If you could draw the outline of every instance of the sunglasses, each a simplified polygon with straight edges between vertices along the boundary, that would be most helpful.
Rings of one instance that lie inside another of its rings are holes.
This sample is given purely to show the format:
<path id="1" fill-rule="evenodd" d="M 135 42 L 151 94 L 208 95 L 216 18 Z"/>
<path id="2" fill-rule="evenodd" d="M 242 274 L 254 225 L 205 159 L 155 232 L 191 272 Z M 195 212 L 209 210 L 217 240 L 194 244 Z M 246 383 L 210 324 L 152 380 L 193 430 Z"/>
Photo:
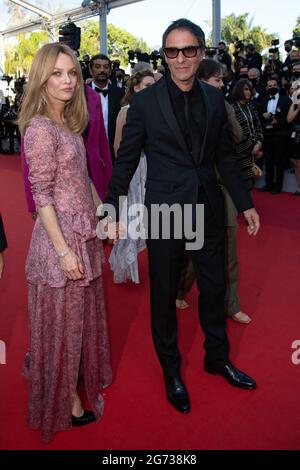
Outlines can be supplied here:
<path id="1" fill-rule="evenodd" d="M 188 47 L 181 48 L 169 47 L 165 47 L 163 50 L 167 58 L 172 59 L 174 59 L 178 57 L 180 50 L 186 58 L 192 58 L 196 57 L 198 49 L 202 48 L 199 46 L 186 46 Z"/>

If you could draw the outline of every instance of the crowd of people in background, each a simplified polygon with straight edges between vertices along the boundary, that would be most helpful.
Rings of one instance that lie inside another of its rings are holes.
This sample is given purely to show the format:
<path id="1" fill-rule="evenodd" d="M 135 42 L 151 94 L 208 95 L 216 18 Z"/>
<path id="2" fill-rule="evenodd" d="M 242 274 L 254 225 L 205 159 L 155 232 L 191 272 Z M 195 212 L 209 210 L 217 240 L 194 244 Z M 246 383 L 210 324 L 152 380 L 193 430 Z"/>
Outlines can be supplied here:
<path id="1" fill-rule="evenodd" d="M 98 54 L 79 63 L 70 49 L 62 44 L 45 45 L 36 55 L 27 84 L 15 84 L 15 98 L 13 104 L 0 93 L 1 117 L 0 153 L 15 153 L 15 142 L 19 144 L 28 210 L 36 220 L 26 266 L 26 273 L 29 286 L 29 321 L 31 344 L 24 363 L 24 373 L 30 382 L 29 405 L 29 423 L 32 428 L 41 428 L 44 440 L 50 441 L 56 431 L 93 422 L 103 414 L 103 399 L 99 391 L 112 383 L 110 348 L 102 281 L 103 252 L 101 243 L 96 237 L 96 209 L 107 196 L 112 199 L 128 187 L 128 204 L 144 204 L 146 179 L 153 202 L 160 196 L 170 202 L 177 195 L 188 202 L 193 195 L 192 178 L 195 167 L 199 174 L 199 192 L 194 196 L 211 208 L 205 222 L 211 237 L 202 252 L 184 252 L 182 243 L 175 246 L 170 242 L 165 251 L 155 240 L 148 241 L 151 293 L 152 329 L 154 345 L 163 369 L 168 400 L 179 412 L 190 412 L 189 396 L 180 376 L 180 355 L 177 349 L 175 310 L 189 308 L 185 298 L 196 279 L 200 289 L 199 304 L 200 320 L 206 336 L 205 371 L 220 374 L 232 385 L 253 390 L 257 386 L 253 379 L 234 367 L 228 359 L 229 348 L 223 311 L 234 320 L 243 324 L 251 323 L 251 316 L 241 310 L 238 290 L 237 211 L 243 212 L 249 224 L 249 234 L 255 235 L 259 228 L 259 218 L 252 204 L 251 196 L 257 171 L 264 171 L 265 185 L 262 190 L 276 195 L 282 191 L 285 170 L 290 167 L 291 158 L 299 187 L 294 195 L 300 196 L 300 53 L 289 40 L 285 44 L 287 56 L 283 63 L 275 52 L 263 68 L 263 59 L 252 44 L 237 49 L 233 60 L 222 40 L 215 56 L 204 58 L 204 35 L 200 28 L 185 20 L 180 20 L 165 32 L 163 48 L 164 64 L 154 71 L 150 63 L 137 62 L 129 77 L 104 54 Z M 116 283 L 131 281 L 139 284 L 138 253 L 147 246 L 144 239 L 119 241 L 111 248 L 110 263 Z M 229 121 L 229 137 L 213 129 L 205 129 L 203 95 L 208 96 L 217 130 Z M 187 90 L 177 86 L 181 81 L 176 60 L 186 61 L 194 72 Z M 155 186 L 156 170 L 167 180 L 173 175 L 181 189 L 187 183 L 185 192 L 176 193 L 176 187 L 170 183 L 164 191 Z M 3 251 L 8 247 L 0 215 L 0 279 L 4 268 Z M 92 410 L 85 409 L 80 393 L 83 386 Z M 226 216 L 223 220 L 218 197 L 224 198 Z M 218 172 L 210 157 L 217 152 Z M 219 134 L 225 147 L 215 149 Z M 187 164 L 177 164 L 183 156 L 192 160 Z M 10 142 L 6 150 L 1 147 L 5 138 Z M 148 91 L 156 83 L 157 94 Z M 169 118 L 173 134 L 165 123 Z M 211 249 L 218 253 L 212 261 Z M 127 212 L 119 216 L 127 221 Z M 204 141 L 208 155 L 203 155 Z M 163 277 L 170 280 L 167 288 Z M 39 361 L 42 353 L 45 365 Z M 176 40 L 184 45 L 179 49 Z M 212 275 L 207 277 L 204 268 Z"/>

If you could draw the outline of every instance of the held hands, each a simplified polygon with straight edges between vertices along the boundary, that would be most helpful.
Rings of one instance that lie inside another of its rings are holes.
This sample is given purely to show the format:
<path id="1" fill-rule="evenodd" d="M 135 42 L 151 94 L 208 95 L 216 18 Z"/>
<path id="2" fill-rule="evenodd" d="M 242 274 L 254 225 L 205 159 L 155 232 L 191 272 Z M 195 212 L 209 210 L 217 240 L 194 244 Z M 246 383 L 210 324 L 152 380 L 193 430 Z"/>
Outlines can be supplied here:
<path id="1" fill-rule="evenodd" d="M 243 214 L 248 225 L 248 233 L 251 237 L 251 235 L 256 236 L 260 228 L 260 220 L 259 216 L 257 212 L 254 208 L 246 210 Z"/>
<path id="2" fill-rule="evenodd" d="M 70 249 L 68 253 L 62 258 L 60 260 L 60 264 L 61 268 L 66 276 L 69 280 L 76 280 L 83 279 L 84 277 L 84 269 L 81 261 L 77 255 Z"/>
<path id="3" fill-rule="evenodd" d="M 113 221 L 111 217 L 108 216 L 103 219 L 99 221 L 96 229 L 96 233 L 99 239 L 103 240 L 107 239 L 113 241 L 113 244 L 116 244 L 121 236 L 126 232 L 126 226 L 121 222 L 117 222 Z M 102 215 L 103 204 L 100 204 L 97 209 L 96 215 L 99 217 Z"/>
<path id="4" fill-rule="evenodd" d="M 114 245 L 117 243 L 122 233 L 124 232 L 125 228 L 124 224 L 120 222 L 108 221 L 107 219 L 103 219 L 98 223 L 96 231 L 98 237 L 102 240 L 106 239 L 111 240 L 112 240 Z"/>

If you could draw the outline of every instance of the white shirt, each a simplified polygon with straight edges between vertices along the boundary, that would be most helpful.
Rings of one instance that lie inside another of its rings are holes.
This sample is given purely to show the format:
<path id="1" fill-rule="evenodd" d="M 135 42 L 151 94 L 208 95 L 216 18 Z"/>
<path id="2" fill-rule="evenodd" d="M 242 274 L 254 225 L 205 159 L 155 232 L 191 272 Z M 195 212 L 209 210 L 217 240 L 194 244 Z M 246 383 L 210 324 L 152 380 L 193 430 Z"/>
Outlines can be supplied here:
<path id="1" fill-rule="evenodd" d="M 99 93 L 101 100 L 103 116 L 104 120 L 104 124 L 107 137 L 108 139 L 108 95 L 104 97 L 105 96 L 101 93 Z M 93 80 L 92 83 L 92 89 L 95 90 L 95 88 L 97 85 L 96 86 Z M 102 89 L 104 90 L 108 90 L 108 84 Z"/>
<path id="2" fill-rule="evenodd" d="M 275 99 L 273 99 L 269 100 L 268 105 L 267 112 L 272 114 L 275 115 L 276 113 L 277 108 L 280 95 L 278 92 L 275 96 Z"/>

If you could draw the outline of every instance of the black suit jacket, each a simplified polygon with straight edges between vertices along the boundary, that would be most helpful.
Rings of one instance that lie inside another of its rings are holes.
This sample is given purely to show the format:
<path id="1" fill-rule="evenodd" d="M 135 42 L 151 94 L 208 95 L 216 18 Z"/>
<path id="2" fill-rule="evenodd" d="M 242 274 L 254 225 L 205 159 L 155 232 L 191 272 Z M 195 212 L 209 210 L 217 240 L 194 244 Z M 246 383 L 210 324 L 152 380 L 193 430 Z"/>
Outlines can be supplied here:
<path id="1" fill-rule="evenodd" d="M 124 95 L 124 89 L 119 88 L 115 85 L 109 84 L 108 89 L 108 137 L 112 158 L 114 162 L 115 157 L 114 150 L 114 143 L 116 127 L 116 122 L 118 114 L 121 108 L 121 101 Z"/>
<path id="2" fill-rule="evenodd" d="M 7 243 L 5 233 L 3 224 L 1 214 L 0 215 L 0 252 L 4 251 L 7 247 Z"/>
<path id="3" fill-rule="evenodd" d="M 196 204 L 198 200 L 198 187 L 203 186 L 218 223 L 223 226 L 223 197 L 216 179 L 215 165 L 216 165 L 225 185 L 228 189 L 237 207 L 241 212 L 253 207 L 249 193 L 242 183 L 228 131 L 227 116 L 222 93 L 215 88 L 198 81 L 203 98 L 205 111 L 203 118 L 205 131 L 201 149 L 198 156 L 195 160 L 189 151 L 174 114 L 170 100 L 165 78 L 162 78 L 159 82 L 133 96 L 127 116 L 127 120 L 123 130 L 122 139 L 109 188 L 108 196 L 105 202 L 112 204 L 118 210 L 118 196 L 127 194 L 129 184 L 139 162 L 141 150 L 144 149 L 147 159 L 147 172 L 145 206 L 149 209 L 151 204 Z"/>
<path id="4" fill-rule="evenodd" d="M 279 98 L 276 111 L 275 118 L 279 123 L 272 129 L 266 129 L 268 122 L 263 116 L 264 113 L 267 113 L 268 107 L 268 97 L 265 97 L 261 104 L 261 121 L 263 124 L 265 134 L 280 135 L 285 135 L 289 134 L 289 126 L 287 120 L 287 115 L 289 110 L 292 103 L 289 97 L 280 94 Z"/>

